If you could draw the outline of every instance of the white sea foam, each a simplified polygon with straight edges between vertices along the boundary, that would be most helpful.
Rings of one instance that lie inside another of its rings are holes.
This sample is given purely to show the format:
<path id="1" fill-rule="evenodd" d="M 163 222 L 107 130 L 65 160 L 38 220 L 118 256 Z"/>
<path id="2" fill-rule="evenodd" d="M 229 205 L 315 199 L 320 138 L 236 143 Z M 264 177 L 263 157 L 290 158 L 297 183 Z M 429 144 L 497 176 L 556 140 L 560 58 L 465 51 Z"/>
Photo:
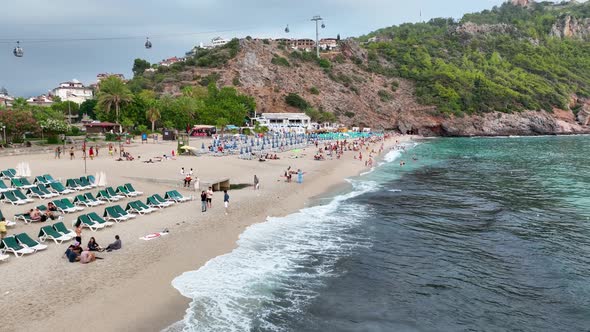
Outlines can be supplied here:
<path id="1" fill-rule="evenodd" d="M 325 279 L 321 277 L 330 275 L 337 259 L 353 249 L 363 244 L 362 240 L 347 231 L 362 221 L 363 208 L 341 203 L 346 200 L 378 188 L 376 182 L 351 180 L 354 189 L 350 193 L 336 197 L 328 204 L 307 208 L 283 218 L 268 218 L 267 222 L 250 226 L 240 237 L 237 248 L 230 253 L 213 259 L 198 270 L 187 272 L 174 279 L 172 283 L 184 296 L 193 299 L 183 321 L 171 326 L 168 330 L 178 331 L 181 325 L 183 331 L 245 331 L 257 327 L 267 330 L 280 330 L 272 318 L 276 315 L 295 313 L 315 295 L 315 291 Z"/>

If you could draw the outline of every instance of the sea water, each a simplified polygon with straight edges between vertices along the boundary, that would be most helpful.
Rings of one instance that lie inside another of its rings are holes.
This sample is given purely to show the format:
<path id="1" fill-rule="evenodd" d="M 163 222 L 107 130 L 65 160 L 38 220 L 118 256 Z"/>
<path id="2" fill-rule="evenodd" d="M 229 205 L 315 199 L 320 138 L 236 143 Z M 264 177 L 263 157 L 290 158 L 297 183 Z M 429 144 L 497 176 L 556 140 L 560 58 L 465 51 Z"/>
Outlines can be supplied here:
<path id="1" fill-rule="evenodd" d="M 407 147 L 405 151 L 390 151 L 373 171 L 351 180 L 351 191 L 336 196 L 325 204 L 314 206 L 283 218 L 274 218 L 250 227 L 242 234 L 234 251 L 211 260 L 198 270 L 184 273 L 173 281 L 173 286 L 192 300 L 183 320 L 173 328 L 188 331 L 590 331 L 590 136 L 565 137 L 438 139 Z"/>

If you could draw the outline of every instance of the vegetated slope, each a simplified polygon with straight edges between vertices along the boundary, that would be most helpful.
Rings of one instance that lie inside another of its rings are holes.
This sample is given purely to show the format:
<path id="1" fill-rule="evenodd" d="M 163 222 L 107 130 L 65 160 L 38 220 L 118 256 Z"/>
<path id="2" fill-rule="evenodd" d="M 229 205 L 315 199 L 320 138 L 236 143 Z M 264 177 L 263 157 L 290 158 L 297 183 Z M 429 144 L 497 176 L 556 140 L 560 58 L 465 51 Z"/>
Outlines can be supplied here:
<path id="1" fill-rule="evenodd" d="M 415 132 L 427 135 L 519 135 L 587 132 L 590 115 L 590 47 L 586 39 L 590 36 L 590 4 L 572 4 L 552 5 L 545 3 L 523 7 L 506 4 L 488 11 L 466 15 L 459 23 L 449 19 L 434 19 L 427 23 L 409 24 L 383 29 L 358 39 L 342 41 L 340 52 L 324 53 L 320 62 L 312 54 L 294 51 L 275 41 L 246 39 L 234 42 L 229 48 L 206 52 L 185 63 L 145 76 L 143 85 L 162 93 L 179 94 L 182 87 L 216 81 L 218 85 L 233 85 L 256 99 L 258 112 L 285 112 L 306 111 L 317 120 L 331 120 L 335 117 L 344 124 Z M 377 42 L 368 42 L 370 37 L 377 37 Z M 223 55 L 220 62 L 215 52 Z"/>

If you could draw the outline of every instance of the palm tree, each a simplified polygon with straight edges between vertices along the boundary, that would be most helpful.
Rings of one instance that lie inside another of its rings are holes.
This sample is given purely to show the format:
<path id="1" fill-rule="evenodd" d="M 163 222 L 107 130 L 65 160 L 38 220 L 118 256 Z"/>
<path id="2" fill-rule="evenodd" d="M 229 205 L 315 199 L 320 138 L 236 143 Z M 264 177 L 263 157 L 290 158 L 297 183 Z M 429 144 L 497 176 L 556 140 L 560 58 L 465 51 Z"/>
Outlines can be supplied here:
<path id="1" fill-rule="evenodd" d="M 155 103 L 151 103 L 147 109 L 146 112 L 146 118 L 151 122 L 152 126 L 152 133 L 155 129 L 155 122 L 159 120 L 161 118 L 161 114 L 159 109 Z"/>
<path id="2" fill-rule="evenodd" d="M 121 79 L 115 76 L 110 76 L 100 82 L 98 96 L 98 106 L 104 109 L 108 114 L 114 106 L 116 118 L 116 123 L 119 124 L 120 106 L 129 103 L 133 100 L 133 95 L 130 90 Z"/>

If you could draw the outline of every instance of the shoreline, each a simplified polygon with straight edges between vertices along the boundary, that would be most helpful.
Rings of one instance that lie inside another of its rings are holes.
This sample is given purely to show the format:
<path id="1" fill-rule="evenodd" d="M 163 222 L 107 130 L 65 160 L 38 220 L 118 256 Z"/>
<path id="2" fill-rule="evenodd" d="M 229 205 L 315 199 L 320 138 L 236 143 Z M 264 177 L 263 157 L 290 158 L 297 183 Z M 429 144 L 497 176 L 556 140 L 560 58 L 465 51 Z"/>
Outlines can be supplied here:
<path id="1" fill-rule="evenodd" d="M 199 164 L 213 165 L 209 171 L 217 171 L 218 160 L 228 161 L 224 167 L 238 167 L 230 170 L 233 183 L 246 183 L 253 172 L 261 177 L 261 191 L 255 191 L 250 187 L 240 190 L 230 191 L 232 204 L 229 215 L 225 216 L 220 208 L 221 193 L 215 193 L 213 211 L 201 215 L 195 200 L 149 216 L 144 216 L 111 229 L 97 232 L 85 231 L 84 237 L 96 236 L 99 243 L 107 243 L 101 233 L 115 234 L 124 233 L 124 250 L 100 255 L 106 259 L 87 265 L 70 265 L 57 258 L 62 251 L 50 250 L 19 259 L 18 263 L 38 261 L 45 256 L 47 270 L 39 277 L 47 277 L 48 285 L 32 285 L 25 296 L 27 303 L 40 295 L 37 288 L 42 288 L 43 297 L 57 293 L 73 294 L 61 301 L 54 298 L 50 301 L 39 300 L 39 306 L 45 308 L 24 320 L 22 315 L 15 315 L 15 325 L 8 321 L 7 325 L 18 326 L 17 330 L 69 330 L 75 327 L 62 325 L 75 317 L 83 317 L 86 326 L 96 329 L 136 331 L 145 330 L 162 330 L 182 320 L 191 300 L 181 295 L 171 284 L 173 279 L 185 272 L 196 270 L 215 257 L 229 253 L 237 247 L 237 240 L 246 228 L 254 224 L 265 222 L 268 216 L 280 217 L 299 211 L 312 201 L 328 193 L 345 189 L 344 179 L 356 176 L 367 169 L 363 163 L 353 159 L 350 151 L 340 160 L 328 160 L 321 162 L 309 160 L 315 148 L 308 147 L 306 160 L 287 159 L 288 152 L 282 153 L 281 160 L 263 163 L 239 160 L 233 157 L 198 159 Z M 284 166 L 301 164 L 306 173 L 303 185 L 283 183 L 277 175 Z M 136 241 L 138 237 L 164 228 L 170 229 L 170 235 L 153 241 Z M 397 139 L 402 143 L 413 138 L 409 136 L 397 136 L 385 141 L 383 153 L 375 159 L 376 164 L 394 146 Z M 135 182 L 137 188 L 147 194 L 166 191 L 162 185 Z M 1 271 L 9 271 L 14 260 L 3 265 Z M 34 304 L 23 303 L 22 308 L 36 309 Z M 60 280 L 63 276 L 76 275 L 75 279 Z M 242 174 L 244 165 L 251 166 L 247 174 Z M 48 270 L 54 265 L 60 265 L 52 271 Z M 196 172 L 202 173 L 200 165 Z M 16 275 L 22 273 L 17 269 Z"/>

